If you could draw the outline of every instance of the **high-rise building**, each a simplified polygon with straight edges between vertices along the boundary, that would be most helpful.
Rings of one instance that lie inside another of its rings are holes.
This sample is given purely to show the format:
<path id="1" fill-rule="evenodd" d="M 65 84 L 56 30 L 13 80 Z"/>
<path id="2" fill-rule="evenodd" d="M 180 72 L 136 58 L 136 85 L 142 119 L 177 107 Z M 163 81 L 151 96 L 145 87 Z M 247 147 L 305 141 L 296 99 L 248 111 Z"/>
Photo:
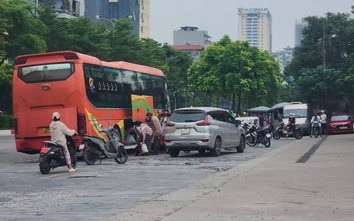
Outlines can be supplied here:
<path id="1" fill-rule="evenodd" d="M 140 38 L 149 38 L 150 34 L 150 0 L 82 0 L 53 0 L 53 6 L 54 10 L 58 13 L 58 17 L 65 18 L 71 18 L 74 16 L 84 16 L 92 20 L 100 19 L 102 23 L 108 22 L 113 26 L 112 19 L 119 19 L 123 18 L 131 21 L 133 28 L 132 33 Z M 38 4 L 40 4 L 45 0 L 28 0 Z"/>
<path id="2" fill-rule="evenodd" d="M 140 38 L 149 38 L 150 34 L 150 0 L 95 0 L 85 0 L 85 16 L 93 20 L 99 18 L 102 20 L 108 20 L 125 18 L 132 22 L 133 29 L 132 33 Z"/>
<path id="3" fill-rule="evenodd" d="M 189 26 L 186 26 L 182 27 L 178 30 L 173 32 L 173 47 L 177 50 L 181 50 L 186 52 L 193 56 L 196 59 L 198 59 L 200 55 L 201 51 L 203 51 L 205 47 L 206 47 L 211 44 L 210 37 L 207 31 L 203 30 L 199 30 L 199 28 L 197 27 Z"/>
<path id="4" fill-rule="evenodd" d="M 303 38 L 303 30 L 307 25 L 307 24 L 304 20 L 298 21 L 298 19 L 295 23 L 295 30 L 294 43 L 295 47 L 298 47 L 300 45 Z"/>
<path id="5" fill-rule="evenodd" d="M 272 51 L 272 18 L 270 13 L 267 8 L 239 8 L 238 11 L 239 24 L 238 25 L 238 40 L 242 41 L 246 41 L 252 46 L 258 47 L 261 51 L 262 50 L 270 52 Z"/>
<path id="6" fill-rule="evenodd" d="M 293 57 L 294 48 L 288 47 L 287 47 L 283 49 L 285 50 L 275 52 L 274 55 L 275 55 L 275 59 L 278 61 L 280 66 L 281 72 L 283 72 L 285 67 L 290 63 Z"/>

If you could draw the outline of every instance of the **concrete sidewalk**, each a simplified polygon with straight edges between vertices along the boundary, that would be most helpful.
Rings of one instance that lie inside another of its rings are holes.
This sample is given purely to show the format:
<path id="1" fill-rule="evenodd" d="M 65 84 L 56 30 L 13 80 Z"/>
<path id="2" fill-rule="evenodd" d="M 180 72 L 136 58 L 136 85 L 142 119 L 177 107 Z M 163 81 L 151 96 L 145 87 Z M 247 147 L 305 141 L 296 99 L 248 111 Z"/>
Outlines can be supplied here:
<path id="1" fill-rule="evenodd" d="M 188 189 L 179 190 L 143 204 L 107 220 L 151 220 L 174 221 L 227 221 L 244 220 L 248 221 L 263 220 L 312 220 L 354 220 L 354 177 L 353 173 L 354 157 L 354 134 L 347 135 L 338 135 L 321 138 L 313 138 L 305 137 L 283 147 L 268 153 L 261 157 L 247 162 L 230 170 L 218 173 L 203 180 Z"/>
<path id="2" fill-rule="evenodd" d="M 329 136 L 321 141 L 317 139 L 306 138 L 276 155 L 272 154 L 245 164 L 240 167 L 235 168 L 232 172 L 235 178 L 211 193 L 199 199 L 167 217 L 163 221 L 175 221 L 179 220 L 190 221 L 204 220 L 202 221 L 261 220 L 354 220 L 354 178 L 353 174 L 354 156 L 354 135 L 344 135 Z"/>

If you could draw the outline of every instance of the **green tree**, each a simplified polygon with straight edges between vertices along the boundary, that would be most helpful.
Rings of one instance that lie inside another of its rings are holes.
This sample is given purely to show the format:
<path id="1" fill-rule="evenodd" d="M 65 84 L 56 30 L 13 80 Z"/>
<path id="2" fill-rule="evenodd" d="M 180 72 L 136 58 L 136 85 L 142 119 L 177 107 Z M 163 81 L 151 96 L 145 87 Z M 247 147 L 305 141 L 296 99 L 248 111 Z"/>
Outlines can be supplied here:
<path id="1" fill-rule="evenodd" d="M 354 59 L 354 41 L 352 37 L 354 34 L 354 23 L 349 14 L 337 13 L 327 13 L 325 17 L 318 17 L 312 16 L 305 18 L 308 24 L 303 33 L 304 37 L 300 46 L 295 49 L 293 58 L 291 62 L 285 69 L 285 75 L 294 79 L 289 88 L 295 91 L 292 92 L 297 95 L 297 100 L 313 103 L 315 107 L 327 108 L 329 103 L 341 100 L 343 97 L 354 98 L 351 92 L 354 88 L 352 83 L 354 79 L 353 65 Z"/>
<path id="2" fill-rule="evenodd" d="M 115 25 L 113 30 L 109 32 L 108 38 L 108 42 L 111 49 L 109 55 L 110 59 L 113 61 L 124 61 L 136 63 L 141 63 L 143 59 L 141 57 L 139 53 L 142 48 L 142 44 L 137 37 L 131 34 L 132 26 L 131 22 L 126 19 L 118 19 L 114 21 Z"/>
<path id="3" fill-rule="evenodd" d="M 190 104 L 194 97 L 193 91 L 191 91 L 188 85 L 188 78 L 187 73 L 188 69 L 193 62 L 193 58 L 185 52 L 179 51 L 172 48 L 166 44 L 161 48 L 164 50 L 165 60 L 165 64 L 161 68 L 164 72 L 169 83 L 169 89 L 173 109 L 174 108 L 185 106 Z"/>
<path id="4" fill-rule="evenodd" d="M 0 95 L 1 93 L 0 100 L 0 110 L 5 111 L 6 114 L 12 113 L 12 81 L 13 65 L 11 64 L 4 64 L 0 66 Z"/>
<path id="5" fill-rule="evenodd" d="M 1 56 L 0 65 L 2 65 L 6 59 L 13 59 L 20 54 L 24 54 L 40 52 L 44 52 L 47 48 L 46 43 L 43 37 L 47 30 L 45 26 L 34 14 L 34 12 L 40 10 L 33 4 L 25 0 L 1 0 L 0 5 L 0 30 L 1 38 L 0 42 L 1 46 Z"/>
<path id="6" fill-rule="evenodd" d="M 232 109 L 235 110 L 235 104 L 237 98 L 237 111 L 240 112 L 243 103 L 243 107 L 246 108 L 251 105 L 270 103 L 274 102 L 278 97 L 277 93 L 280 87 L 279 80 L 280 71 L 277 62 L 268 53 L 259 51 L 257 48 L 249 46 L 248 42 L 232 42 L 228 36 L 224 36 L 221 40 L 214 45 L 207 48 L 199 60 L 192 65 L 188 73 L 188 79 L 191 85 L 199 91 L 203 91 L 209 94 L 215 94 L 232 100 Z"/>

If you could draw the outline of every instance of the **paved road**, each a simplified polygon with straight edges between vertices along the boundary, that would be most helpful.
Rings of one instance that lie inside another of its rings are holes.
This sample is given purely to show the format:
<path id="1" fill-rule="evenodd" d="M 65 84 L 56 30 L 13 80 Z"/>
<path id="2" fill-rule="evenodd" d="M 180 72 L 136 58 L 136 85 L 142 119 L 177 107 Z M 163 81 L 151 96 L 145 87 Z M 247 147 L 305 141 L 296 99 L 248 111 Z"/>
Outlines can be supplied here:
<path id="1" fill-rule="evenodd" d="M 246 147 L 245 153 L 240 154 L 234 150 L 224 151 L 220 157 L 212 157 L 208 154 L 201 156 L 192 152 L 188 154 L 182 154 L 177 158 L 172 158 L 165 154 L 143 157 L 129 156 L 128 162 L 124 165 L 119 165 L 111 160 L 103 161 L 101 165 L 88 166 L 82 161 L 78 162 L 77 173 L 67 173 L 64 167 L 57 168 L 45 176 L 39 172 L 38 161 L 38 155 L 30 155 L 14 152 L 11 136 L 7 138 L 1 137 L 0 142 L 2 157 L 0 167 L 0 220 L 66 220 L 70 219 L 81 220 L 98 220 L 113 217 L 117 214 L 126 212 L 133 208 L 151 202 L 161 197 L 177 193 L 181 190 L 188 189 L 200 181 L 214 175 L 231 169 L 250 160 L 255 159 L 273 150 L 280 149 L 286 144 L 295 140 L 284 140 L 274 141 L 271 148 L 257 147 Z M 4 142 L 10 143 L 10 149 L 4 149 Z"/>

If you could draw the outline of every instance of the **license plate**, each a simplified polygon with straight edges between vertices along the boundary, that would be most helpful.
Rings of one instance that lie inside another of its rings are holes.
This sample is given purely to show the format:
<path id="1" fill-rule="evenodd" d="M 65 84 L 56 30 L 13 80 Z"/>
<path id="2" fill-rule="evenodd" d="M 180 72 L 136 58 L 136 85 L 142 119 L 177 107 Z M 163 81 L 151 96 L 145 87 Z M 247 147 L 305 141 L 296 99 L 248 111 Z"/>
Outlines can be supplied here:
<path id="1" fill-rule="evenodd" d="M 270 134 L 266 134 L 267 139 L 268 138 L 271 138 L 271 135 Z"/>
<path id="2" fill-rule="evenodd" d="M 188 128 L 182 128 L 181 130 L 181 134 L 184 135 L 186 135 L 190 133 L 190 129 Z"/>
<path id="3" fill-rule="evenodd" d="M 189 146 L 189 143 L 181 143 L 183 147 L 184 146 Z"/>
<path id="4" fill-rule="evenodd" d="M 343 126 L 343 127 L 338 128 L 340 129 L 347 129 L 347 127 Z"/>

